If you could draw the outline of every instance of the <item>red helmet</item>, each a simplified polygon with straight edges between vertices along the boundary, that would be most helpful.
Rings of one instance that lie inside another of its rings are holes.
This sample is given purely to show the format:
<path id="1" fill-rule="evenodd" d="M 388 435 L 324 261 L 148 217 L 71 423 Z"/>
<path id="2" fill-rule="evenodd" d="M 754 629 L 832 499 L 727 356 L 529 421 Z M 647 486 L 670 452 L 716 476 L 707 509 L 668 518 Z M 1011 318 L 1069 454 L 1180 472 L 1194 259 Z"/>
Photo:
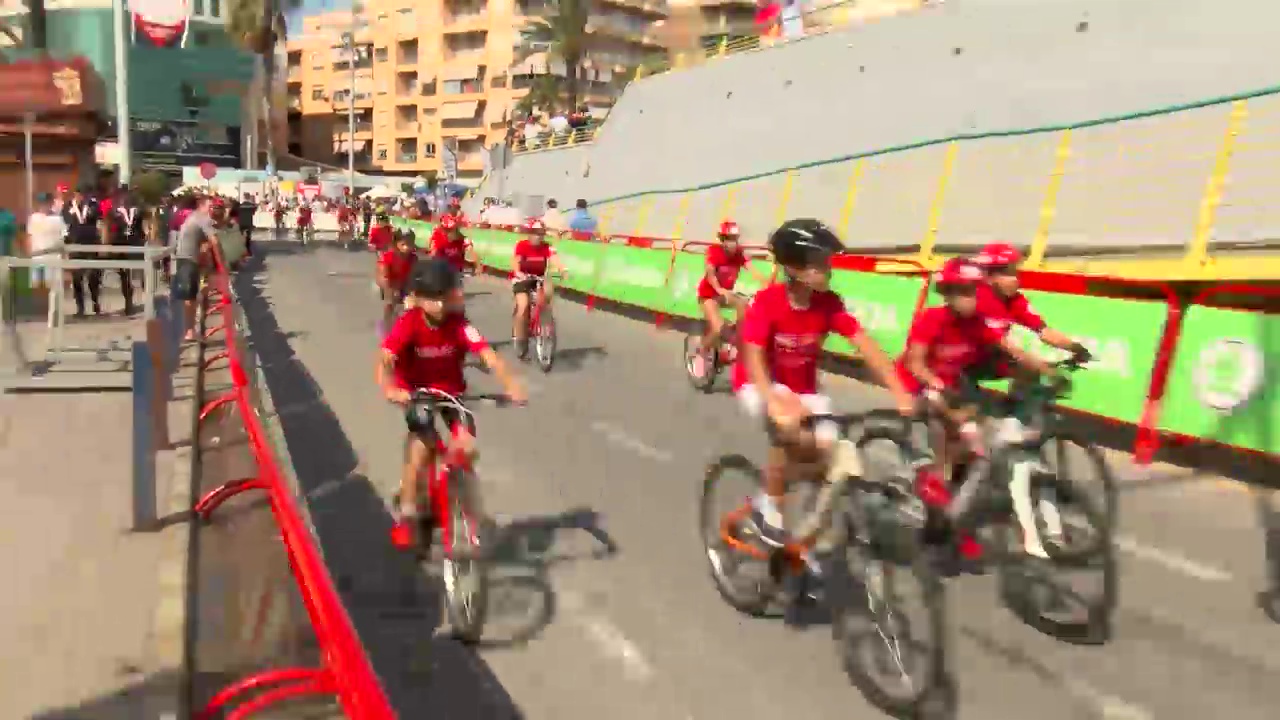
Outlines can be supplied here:
<path id="1" fill-rule="evenodd" d="M 546 234 L 546 228 L 543 222 L 537 218 L 533 218 L 528 220 L 523 229 L 526 234 L 542 236 Z"/>
<path id="2" fill-rule="evenodd" d="M 439 226 L 444 230 L 449 231 L 458 229 L 459 224 L 458 219 L 451 215 L 445 214 L 440 219 Z"/>
<path id="3" fill-rule="evenodd" d="M 741 234 L 739 225 L 735 222 L 731 220 L 725 220 L 720 224 L 717 235 L 721 238 L 738 238 Z"/>
<path id="4" fill-rule="evenodd" d="M 946 261 L 938 272 L 934 273 L 934 283 L 939 286 L 975 286 L 984 279 L 982 270 L 970 261 L 964 258 L 956 257 Z"/>
<path id="5" fill-rule="evenodd" d="M 1020 251 L 1008 243 L 998 242 L 986 244 L 972 260 L 976 264 L 985 267 L 1015 267 L 1021 263 L 1022 259 Z"/>

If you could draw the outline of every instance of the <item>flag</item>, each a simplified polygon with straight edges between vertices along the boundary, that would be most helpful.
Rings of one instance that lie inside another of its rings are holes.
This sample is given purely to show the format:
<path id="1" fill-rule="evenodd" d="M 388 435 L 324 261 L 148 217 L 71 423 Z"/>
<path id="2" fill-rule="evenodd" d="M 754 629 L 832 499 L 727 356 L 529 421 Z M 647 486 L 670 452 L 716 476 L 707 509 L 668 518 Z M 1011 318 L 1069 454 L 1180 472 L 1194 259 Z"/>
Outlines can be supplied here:
<path id="1" fill-rule="evenodd" d="M 165 48 L 184 47 L 189 27 L 190 11 L 190 0 L 130 0 L 128 4 L 132 19 L 133 40 L 136 45 L 143 37 L 151 46 Z"/>

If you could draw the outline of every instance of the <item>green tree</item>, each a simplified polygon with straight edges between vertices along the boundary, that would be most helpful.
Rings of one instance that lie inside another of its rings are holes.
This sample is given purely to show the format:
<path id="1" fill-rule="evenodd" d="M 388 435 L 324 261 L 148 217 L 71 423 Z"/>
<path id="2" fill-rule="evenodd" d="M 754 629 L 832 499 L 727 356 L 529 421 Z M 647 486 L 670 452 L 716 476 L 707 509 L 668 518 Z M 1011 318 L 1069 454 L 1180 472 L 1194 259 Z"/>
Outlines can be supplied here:
<path id="1" fill-rule="evenodd" d="M 516 111 L 525 115 L 531 114 L 536 109 L 553 111 L 560 102 L 561 98 L 562 83 L 561 78 L 548 74 L 535 77 L 526 95 L 519 100 L 515 107 Z"/>
<path id="2" fill-rule="evenodd" d="M 258 56 L 262 67 L 262 76 L 265 86 L 263 94 L 263 111 L 266 116 L 266 146 L 268 162 L 272 167 L 276 167 L 276 155 L 274 125 L 274 101 L 275 55 L 277 46 L 286 41 L 287 29 L 282 8 L 286 5 L 291 8 L 298 7 L 300 0 L 230 0 L 227 15 L 226 30 L 239 47 Z"/>
<path id="3" fill-rule="evenodd" d="M 132 179 L 130 185 L 132 191 L 145 206 L 156 207 L 167 197 L 171 189 L 170 178 L 162 171 L 150 170 L 135 174 Z"/>
<path id="4" fill-rule="evenodd" d="M 564 63 L 566 74 L 565 90 L 571 108 L 577 106 L 579 98 L 580 70 L 587 53 L 588 36 L 587 31 L 590 14 L 590 0 L 552 0 L 543 14 L 531 20 L 521 31 L 521 39 L 517 54 L 519 60 L 538 52 L 545 52 Z"/>

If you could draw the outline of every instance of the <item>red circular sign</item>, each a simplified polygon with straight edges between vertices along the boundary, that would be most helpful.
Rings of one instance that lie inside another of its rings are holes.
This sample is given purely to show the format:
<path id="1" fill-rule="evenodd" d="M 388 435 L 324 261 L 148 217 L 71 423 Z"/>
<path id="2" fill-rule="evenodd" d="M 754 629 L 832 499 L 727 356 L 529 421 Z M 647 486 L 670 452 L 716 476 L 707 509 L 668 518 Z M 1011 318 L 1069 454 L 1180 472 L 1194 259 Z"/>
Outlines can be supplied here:
<path id="1" fill-rule="evenodd" d="M 201 177 L 206 180 L 211 180 L 217 175 L 217 167 L 212 163 L 207 162 L 199 164 L 199 168 Z"/>

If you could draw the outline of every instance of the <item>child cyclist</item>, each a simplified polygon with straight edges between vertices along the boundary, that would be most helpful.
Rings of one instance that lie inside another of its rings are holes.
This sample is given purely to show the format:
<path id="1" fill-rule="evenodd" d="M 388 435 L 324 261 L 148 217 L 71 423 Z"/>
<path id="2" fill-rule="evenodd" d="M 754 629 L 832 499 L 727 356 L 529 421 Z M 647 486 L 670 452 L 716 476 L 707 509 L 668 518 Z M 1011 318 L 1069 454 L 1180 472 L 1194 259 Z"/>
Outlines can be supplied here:
<path id="1" fill-rule="evenodd" d="M 935 287 L 945 300 L 943 305 L 924 309 L 912 322 L 904 352 L 897 362 L 897 371 L 903 386 L 914 395 L 919 395 L 938 409 L 942 422 L 940 437 L 934 441 L 936 474 L 923 478 L 920 490 L 927 502 L 939 505 L 949 502 L 950 492 L 939 479 L 949 465 L 962 478 L 964 460 L 983 452 L 980 429 L 977 423 L 977 391 L 972 372 L 979 362 L 996 351 L 1033 373 L 1052 374 L 1054 369 L 1042 360 L 1016 346 L 1007 335 L 1007 328 L 990 322 L 979 311 L 978 295 L 984 279 L 982 270 L 964 258 L 952 258 L 934 276 Z M 968 537 L 960 539 L 960 554 L 967 559 L 976 559 L 982 549 Z"/>
<path id="2" fill-rule="evenodd" d="M 446 260 L 459 274 L 468 269 L 473 261 L 470 242 L 466 239 L 462 232 L 460 222 L 457 218 L 451 215 L 444 215 L 430 237 L 429 255 Z"/>
<path id="3" fill-rule="evenodd" d="M 742 333 L 743 352 L 731 371 L 733 388 L 743 408 L 753 418 L 764 419 L 770 443 L 764 478 L 764 492 L 754 500 L 753 519 L 764 542 L 777 546 L 786 544 L 782 508 L 788 473 L 795 464 L 818 463 L 833 481 L 842 473 L 859 475 L 857 453 L 851 443 L 838 441 L 838 428 L 833 420 L 819 418 L 832 412 L 830 399 L 818 392 L 817 368 L 826 336 L 832 331 L 850 340 L 876 378 L 889 388 L 900 412 L 909 416 L 914 413 L 914 400 L 905 390 L 888 357 L 845 308 L 839 296 L 829 289 L 832 256 L 845 249 L 833 231 L 815 219 L 798 219 L 786 222 L 769 237 L 769 250 L 785 275 L 783 281 L 758 291 L 744 315 Z M 805 418 L 815 416 L 811 427 L 806 427 Z"/>
<path id="4" fill-rule="evenodd" d="M 383 313 L 379 331 L 380 336 L 392 326 L 397 308 L 403 305 L 406 297 L 406 285 L 416 264 L 417 255 L 414 249 L 411 231 L 402 232 L 396 231 L 394 235 L 393 246 L 379 253 L 377 265 L 377 281 L 383 306 Z"/>
<path id="5" fill-rule="evenodd" d="M 694 360 L 694 374 L 700 378 L 704 375 L 709 365 L 708 359 L 719 345 L 724 326 L 720 308 L 729 307 L 733 309 L 737 320 L 741 319 L 747 303 L 732 291 L 743 267 L 763 286 L 767 280 L 752 268 L 740 243 L 740 228 L 736 222 L 727 220 L 721 223 L 717 234 L 720 244 L 709 247 L 706 254 L 706 272 L 697 288 L 697 297 L 704 316 L 706 330 L 701 340 L 699 354 Z"/>
<path id="6" fill-rule="evenodd" d="M 513 253 L 512 275 L 513 309 L 513 344 L 518 354 L 524 357 L 532 296 L 538 278 L 544 278 L 542 287 L 543 301 L 549 308 L 552 291 L 551 284 L 547 276 L 548 268 L 563 275 L 564 271 L 556 256 L 554 248 L 546 242 L 546 226 L 537 218 L 528 221 L 524 227 L 525 238 L 516 243 Z"/>
<path id="7" fill-rule="evenodd" d="M 401 480 L 397 517 L 392 532 L 392 542 L 401 549 L 417 545 L 418 497 L 426 491 L 424 475 L 438 462 L 435 418 L 426 415 L 423 407 L 411 401 L 413 390 L 434 389 L 459 397 L 467 390 L 462 367 L 468 354 L 476 354 L 499 381 L 510 400 L 519 405 L 527 402 L 524 389 L 483 337 L 463 315 L 463 298 L 460 275 L 445 261 L 433 258 L 416 263 L 406 288 L 413 302 L 383 340 L 375 377 L 386 398 L 404 409 L 409 438 Z M 443 405 L 438 412 L 450 434 L 446 452 L 461 454 L 474 460 L 474 426 L 467 414 Z"/>

